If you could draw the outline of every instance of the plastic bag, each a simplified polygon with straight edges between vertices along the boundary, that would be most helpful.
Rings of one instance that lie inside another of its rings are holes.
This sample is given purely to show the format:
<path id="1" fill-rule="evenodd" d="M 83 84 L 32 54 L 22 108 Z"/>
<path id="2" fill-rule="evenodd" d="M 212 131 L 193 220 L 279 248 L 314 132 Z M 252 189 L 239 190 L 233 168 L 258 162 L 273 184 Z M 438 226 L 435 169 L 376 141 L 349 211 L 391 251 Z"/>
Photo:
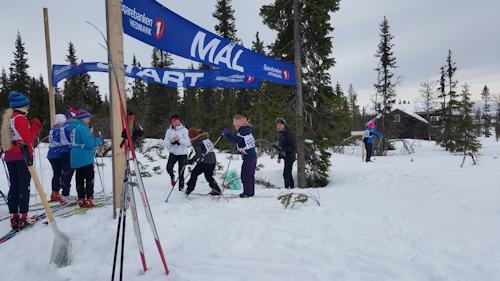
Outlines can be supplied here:
<path id="1" fill-rule="evenodd" d="M 225 174 L 222 175 L 224 186 L 224 188 L 234 190 L 240 190 L 242 187 L 241 183 L 240 178 L 236 170 L 232 169 L 233 170 L 230 170 Z"/>

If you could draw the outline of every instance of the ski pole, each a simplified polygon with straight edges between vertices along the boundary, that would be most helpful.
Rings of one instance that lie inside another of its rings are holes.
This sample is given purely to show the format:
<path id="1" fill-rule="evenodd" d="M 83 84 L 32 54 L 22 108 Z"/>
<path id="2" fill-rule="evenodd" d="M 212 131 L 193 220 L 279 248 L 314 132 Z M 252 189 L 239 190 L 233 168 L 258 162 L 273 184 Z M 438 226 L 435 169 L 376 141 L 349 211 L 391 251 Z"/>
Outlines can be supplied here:
<path id="1" fill-rule="evenodd" d="M 116 85 L 118 90 L 119 102 L 119 109 L 120 109 L 122 125 L 125 130 L 127 138 L 127 145 L 130 151 L 134 165 L 134 169 L 138 182 L 138 187 L 141 197 L 145 211 L 148 222 L 153 233 L 156 245 L 166 274 L 168 275 L 169 271 L 156 227 L 153 219 L 152 212 L 150 208 L 149 203 L 140 172 L 140 170 L 135 151 L 131 133 L 127 125 L 125 107 L 122 99 L 123 95 L 120 90 L 118 79 L 116 71 L 116 67 L 123 67 L 116 64 L 112 55 L 109 49 L 109 43 L 104 34 L 98 27 L 87 21 L 91 25 L 98 31 L 106 43 L 107 48 L 106 49 L 108 56 L 110 62 L 114 73 L 114 81 Z M 126 151 L 126 152 L 128 156 L 128 151 Z"/>
<path id="2" fill-rule="evenodd" d="M 223 177 L 222 189 L 221 191 L 222 195 L 224 193 L 223 191 L 225 188 L 225 183 L 226 177 L 228 173 L 230 166 L 234 153 L 233 151 L 230 156 L 227 168 L 225 173 Z"/>
<path id="3" fill-rule="evenodd" d="M 166 202 L 168 202 L 168 200 L 170 197 L 180 177 L 183 173 L 187 164 L 185 164 L 182 168 L 180 172 L 179 171 L 179 176 L 177 178 L 174 182 L 174 186 L 173 184 L 172 187 L 165 201 Z"/>
<path id="4" fill-rule="evenodd" d="M 102 189 L 105 199 L 105 207 L 107 204 L 107 195 L 105 189 L 103 178 L 101 174 L 101 170 L 99 166 L 99 164 L 96 159 L 97 153 L 97 152 L 101 147 L 100 145 L 99 147 L 94 155 L 94 164 L 97 166 L 98 174 Z M 103 169 L 103 174 L 104 172 L 104 167 Z M 102 163 L 103 165 L 103 160 Z M 102 160 L 102 157 L 101 158 Z"/>
<path id="5" fill-rule="evenodd" d="M 126 207 L 125 202 L 127 187 L 127 172 L 125 172 L 125 176 L 123 184 L 123 188 L 121 196 L 120 209 L 119 213 L 117 229 L 115 243 L 114 255 L 113 262 L 112 275 L 111 280 L 113 281 L 114 279 L 116 267 L 116 263 L 118 252 L 118 248 L 120 237 L 120 233 L 123 232 L 122 236 L 123 234 L 124 236 L 124 231 L 122 231 L 122 220 L 124 216 L 124 212 L 125 208 Z"/>
<path id="6" fill-rule="evenodd" d="M 140 228 L 138 216 L 137 214 L 137 210 L 133 186 L 131 186 L 129 192 L 128 201 L 130 208 L 132 217 L 132 221 L 134 226 L 134 232 L 138 243 L 138 247 L 141 261 L 143 267 L 143 271 L 146 272 L 147 270 L 147 266 L 145 256 L 144 254 L 144 250 Z"/>
<path id="7" fill-rule="evenodd" d="M 184 171 L 184 170 L 187 165 L 184 165 L 180 172 L 178 177 L 171 189 L 165 201 L 166 202 L 168 202 L 168 200 L 170 197 L 174 189 L 177 182 Z M 223 137 L 223 135 L 216 140 L 216 141 L 213 146 L 215 147 L 218 143 Z M 191 173 L 191 170 L 190 172 L 183 178 L 187 178 Z M 198 160 L 197 163 L 195 164 L 198 164 Z"/>

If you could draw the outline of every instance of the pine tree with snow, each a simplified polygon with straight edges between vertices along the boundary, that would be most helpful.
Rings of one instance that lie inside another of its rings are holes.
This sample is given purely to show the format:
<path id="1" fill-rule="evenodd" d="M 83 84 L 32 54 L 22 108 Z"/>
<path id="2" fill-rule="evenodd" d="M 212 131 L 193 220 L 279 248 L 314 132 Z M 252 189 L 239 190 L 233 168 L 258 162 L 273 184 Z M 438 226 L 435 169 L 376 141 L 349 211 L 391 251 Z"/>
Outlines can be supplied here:
<path id="1" fill-rule="evenodd" d="M 380 122 L 381 130 L 384 135 L 381 139 L 381 142 L 375 152 L 378 155 L 383 155 L 387 152 L 390 136 L 390 123 L 386 119 L 386 115 L 392 111 L 393 106 L 396 102 L 396 83 L 393 71 L 398 67 L 397 64 L 393 49 L 395 45 L 392 41 L 395 35 L 391 35 L 389 21 L 385 15 L 382 22 L 380 25 L 380 30 L 379 34 L 380 40 L 375 56 L 375 57 L 379 59 L 378 65 L 375 69 L 377 72 L 377 80 L 374 86 L 376 90 L 376 96 L 375 101 L 376 111 L 381 114 Z"/>
<path id="2" fill-rule="evenodd" d="M 485 85 L 481 93 L 481 97 L 483 104 L 483 112 L 482 116 L 483 128 L 483 133 L 486 138 L 489 138 L 491 135 L 491 130 L 490 125 L 491 127 L 491 112 L 490 108 L 491 96 L 489 88 Z"/>
<path id="3" fill-rule="evenodd" d="M 476 164 L 475 153 L 477 153 L 481 147 L 481 145 L 474 132 L 474 127 L 475 127 L 472 114 L 473 114 L 473 104 L 470 99 L 471 94 L 470 92 L 470 88 L 468 84 L 464 84 L 461 91 L 460 96 L 460 100 L 457 104 L 458 117 L 457 120 L 456 129 L 458 138 L 454 142 L 454 151 L 458 152 L 462 152 L 464 156 L 464 161 L 466 156 L 470 156 Z M 463 167 L 463 161 L 462 164 Z"/>

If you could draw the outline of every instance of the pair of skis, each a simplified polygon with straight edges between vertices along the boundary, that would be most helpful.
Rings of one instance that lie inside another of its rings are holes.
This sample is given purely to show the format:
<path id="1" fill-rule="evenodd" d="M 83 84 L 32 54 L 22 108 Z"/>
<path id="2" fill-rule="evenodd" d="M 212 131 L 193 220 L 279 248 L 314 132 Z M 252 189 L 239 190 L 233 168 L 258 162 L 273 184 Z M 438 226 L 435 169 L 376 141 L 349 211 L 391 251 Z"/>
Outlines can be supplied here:
<path id="1" fill-rule="evenodd" d="M 109 81 L 112 83 L 114 82 L 118 91 L 118 96 L 121 119 L 122 126 L 126 134 L 125 152 L 127 161 L 126 177 L 131 173 L 129 162 L 129 153 L 133 163 L 135 175 L 137 182 L 137 188 L 139 192 L 143 206 L 145 210 L 146 218 L 149 224 L 154 237 L 156 246 L 159 254 L 166 274 L 168 275 L 169 271 L 163 250 L 151 211 L 148 198 L 143 183 L 131 133 L 127 123 L 127 117 L 123 101 L 125 96 L 120 90 L 116 69 L 124 66 L 116 64 L 114 59 L 109 49 L 109 42 L 103 32 L 91 22 L 86 22 L 98 31 L 106 44 L 106 46 L 103 46 L 107 53 L 110 66 L 110 71 L 114 71 L 114 81 Z M 120 276 L 120 280 L 122 280 L 123 272 L 124 242 L 126 219 L 126 202 L 130 197 L 132 216 L 136 232 L 141 260 L 145 272 L 147 270 L 138 221 L 137 216 L 133 191 L 129 193 L 128 188 L 132 187 L 128 181 L 124 183 L 121 198 L 120 215 L 118 221 L 113 268 L 112 275 L 112 280 L 114 280 L 120 232 L 122 233 L 121 249 Z"/>

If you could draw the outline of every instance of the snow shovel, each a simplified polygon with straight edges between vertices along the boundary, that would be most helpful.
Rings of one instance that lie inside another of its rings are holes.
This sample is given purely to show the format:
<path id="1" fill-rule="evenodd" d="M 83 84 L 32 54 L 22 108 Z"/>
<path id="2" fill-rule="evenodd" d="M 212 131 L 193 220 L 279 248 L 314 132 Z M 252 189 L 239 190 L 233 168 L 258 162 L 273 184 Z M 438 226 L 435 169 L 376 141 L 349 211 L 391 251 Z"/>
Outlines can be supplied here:
<path id="1" fill-rule="evenodd" d="M 34 182 L 42 203 L 49 222 L 55 234 L 50 261 L 52 263 L 60 267 L 68 266 L 71 262 L 71 252 L 72 246 L 71 241 L 67 235 L 62 232 L 58 227 L 55 220 L 52 210 L 49 206 L 44 190 L 35 168 L 33 165 L 33 160 L 29 154 L 27 147 L 25 145 L 21 145 L 21 150 L 31 176 Z"/>

